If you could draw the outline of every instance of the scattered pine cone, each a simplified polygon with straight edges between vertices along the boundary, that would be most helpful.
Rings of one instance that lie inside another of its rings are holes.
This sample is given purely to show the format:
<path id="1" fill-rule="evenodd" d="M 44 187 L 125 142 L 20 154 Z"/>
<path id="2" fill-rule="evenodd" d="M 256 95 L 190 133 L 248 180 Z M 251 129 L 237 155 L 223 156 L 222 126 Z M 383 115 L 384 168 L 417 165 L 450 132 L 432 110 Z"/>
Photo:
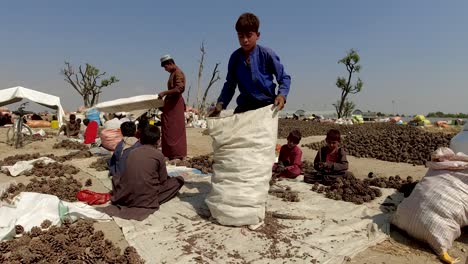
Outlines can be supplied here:
<path id="1" fill-rule="evenodd" d="M 92 186 L 92 180 L 91 179 L 87 179 L 85 183 L 86 188 L 87 187 Z"/>
<path id="2" fill-rule="evenodd" d="M 15 228 L 15 233 L 18 234 L 23 234 L 24 230 L 24 227 L 20 225 L 16 225 Z"/>
<path id="3" fill-rule="evenodd" d="M 49 220 L 48 219 L 44 220 L 41 224 L 41 228 L 45 229 L 49 228 L 52 224 L 53 223 Z"/>
<path id="4" fill-rule="evenodd" d="M 72 141 L 70 140 L 64 140 L 60 142 L 53 145 L 54 150 L 55 149 L 62 148 L 68 149 L 85 150 L 89 150 L 89 147 L 81 143 Z"/>

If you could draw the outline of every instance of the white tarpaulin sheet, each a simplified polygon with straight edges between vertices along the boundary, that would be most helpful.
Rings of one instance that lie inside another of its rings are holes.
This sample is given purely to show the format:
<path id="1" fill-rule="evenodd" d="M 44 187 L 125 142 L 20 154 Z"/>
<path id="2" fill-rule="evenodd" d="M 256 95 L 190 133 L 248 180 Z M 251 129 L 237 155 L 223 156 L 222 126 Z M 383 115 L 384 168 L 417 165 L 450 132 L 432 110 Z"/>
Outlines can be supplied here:
<path id="1" fill-rule="evenodd" d="M 57 116 L 60 127 L 63 123 L 63 119 L 65 114 L 60 102 L 60 98 L 56 96 L 40 92 L 19 86 L 0 90 L 0 106 L 7 105 L 22 101 L 23 99 L 27 99 L 56 110 L 57 110 Z"/>
<path id="2" fill-rule="evenodd" d="M 319 263 L 342 263 L 346 256 L 351 257 L 368 247 L 384 240 L 389 228 L 390 215 L 379 208 L 386 197 L 396 191 L 383 188 L 383 196 L 368 204 L 360 205 L 327 199 L 323 195 L 310 191 L 310 185 L 300 182 L 280 182 L 299 192 L 301 201 L 296 203 L 285 202 L 273 196 L 268 196 L 267 211 L 304 217 L 302 220 L 277 220 L 284 226 L 267 238 L 262 232 L 251 231 L 244 227 L 228 227 L 215 224 L 206 219 L 210 212 L 204 202 L 206 196 L 210 189 L 210 178 L 201 176 L 186 177 L 186 183 L 176 198 L 161 206 L 160 210 L 141 222 L 114 218 L 117 224 L 121 227 L 126 239 L 148 263 L 187 263 L 191 262 L 216 263 L 313 263 L 314 258 Z"/>
<path id="3" fill-rule="evenodd" d="M 15 225 L 19 225 L 23 226 L 25 231 L 30 231 L 32 227 L 39 226 L 43 221 L 47 219 L 51 221 L 53 225 L 61 224 L 61 219 L 68 218 L 73 221 L 82 218 L 88 218 L 97 220 L 108 221 L 112 219 L 109 216 L 96 210 L 92 207 L 80 202 L 67 202 L 59 200 L 57 196 L 30 192 L 21 192 L 15 199 L 14 205 L 8 206 L 6 205 L 0 206 L 0 240 L 12 238 L 15 233 Z"/>
<path id="4" fill-rule="evenodd" d="M 158 108 L 163 106 L 163 100 L 157 95 L 152 94 L 148 95 L 142 95 L 131 97 L 118 99 L 100 103 L 95 106 L 96 109 L 103 112 L 113 113 L 120 112 L 130 112 L 131 114 L 138 115 L 137 113 L 143 113 L 152 108 Z"/>

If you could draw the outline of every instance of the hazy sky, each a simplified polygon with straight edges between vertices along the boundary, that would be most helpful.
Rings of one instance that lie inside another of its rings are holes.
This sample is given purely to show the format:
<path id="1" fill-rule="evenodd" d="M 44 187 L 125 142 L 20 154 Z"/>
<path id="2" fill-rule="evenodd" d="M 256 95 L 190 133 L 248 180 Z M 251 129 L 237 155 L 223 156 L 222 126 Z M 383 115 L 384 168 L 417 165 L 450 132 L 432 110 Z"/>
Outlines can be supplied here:
<path id="1" fill-rule="evenodd" d="M 75 65 L 89 63 L 119 78 L 121 82 L 105 89 L 101 101 L 143 94 L 156 93 L 166 89 L 168 74 L 160 66 L 159 57 L 169 52 L 187 76 L 187 87 L 192 84 L 191 101 L 195 95 L 200 43 L 205 40 L 207 50 L 204 78 L 204 88 L 216 61 L 221 63 L 220 72 L 224 82 L 229 55 L 239 47 L 234 26 L 239 15 L 244 12 L 253 12 L 259 16 L 261 37 L 258 43 L 271 48 L 279 55 L 287 71 L 292 77 L 292 84 L 286 108 L 290 110 L 301 108 L 312 110 L 330 110 L 341 92 L 335 86 L 336 77 L 345 73 L 345 67 L 336 63 L 351 48 L 357 49 L 361 57 L 362 69 L 358 76 L 364 81 L 363 91 L 351 98 L 361 110 L 393 112 L 392 99 L 398 113 L 414 114 L 435 111 L 468 113 L 468 15 L 468 1 L 459 0 L 447 1 L 420 0 L 364 1 L 257 1 L 90 1 L 3 1 L 0 5 L 0 88 L 23 86 L 60 96 L 64 107 L 71 110 L 82 104 L 81 98 L 63 79 L 59 72 L 65 59 Z M 219 95 L 223 82 L 217 82 L 208 96 L 213 100 Z"/>

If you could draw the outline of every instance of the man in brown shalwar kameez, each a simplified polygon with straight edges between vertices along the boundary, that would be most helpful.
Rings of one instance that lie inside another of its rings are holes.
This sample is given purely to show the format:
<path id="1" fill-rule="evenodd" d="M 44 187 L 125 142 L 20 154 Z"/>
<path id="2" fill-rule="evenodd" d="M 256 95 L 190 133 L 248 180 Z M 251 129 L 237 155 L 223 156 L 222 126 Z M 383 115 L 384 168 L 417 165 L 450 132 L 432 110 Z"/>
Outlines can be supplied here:
<path id="1" fill-rule="evenodd" d="M 119 180 L 113 187 L 111 199 L 112 205 L 102 208 L 97 209 L 111 216 L 116 216 L 125 219 L 143 220 L 159 209 L 160 204 L 164 203 L 173 198 L 184 184 L 184 180 L 182 176 L 174 177 L 168 177 L 165 162 L 165 158 L 161 152 L 157 148 L 160 137 L 159 127 L 150 125 L 143 130 L 140 138 L 141 146 L 131 151 L 126 161 L 126 168 Z"/>
<path id="2" fill-rule="evenodd" d="M 170 75 L 168 82 L 168 90 L 159 93 L 159 97 L 164 99 L 164 104 L 161 117 L 162 139 L 162 151 L 165 157 L 171 159 L 184 159 L 187 155 L 187 147 L 185 121 L 185 103 L 182 94 L 185 89 L 185 78 L 184 74 L 175 63 L 173 59 L 168 55 L 166 55 L 161 58 L 161 65 Z"/>

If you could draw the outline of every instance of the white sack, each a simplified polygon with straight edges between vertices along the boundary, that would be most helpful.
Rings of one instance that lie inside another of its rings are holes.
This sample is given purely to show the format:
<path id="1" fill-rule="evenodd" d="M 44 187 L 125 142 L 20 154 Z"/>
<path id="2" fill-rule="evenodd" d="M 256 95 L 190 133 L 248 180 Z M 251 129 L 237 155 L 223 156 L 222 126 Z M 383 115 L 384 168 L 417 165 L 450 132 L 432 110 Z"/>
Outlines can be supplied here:
<path id="1" fill-rule="evenodd" d="M 212 189 L 207 197 L 206 202 L 213 216 L 220 224 L 233 226 L 252 225 L 260 223 L 265 218 L 265 207 L 269 186 L 269 181 L 272 175 L 272 168 L 275 158 L 275 145 L 277 140 L 278 118 L 277 111 L 272 110 L 272 105 L 255 110 L 220 118 L 211 118 L 207 119 L 208 132 L 213 139 L 214 158 L 212 184 Z"/>
<path id="2" fill-rule="evenodd" d="M 429 169 L 426 175 L 416 186 L 411 195 L 407 198 L 399 205 L 392 221 L 393 224 L 404 230 L 410 235 L 417 239 L 427 242 L 438 255 L 442 254 L 452 247 L 453 241 L 461 235 L 461 228 L 468 225 L 468 170 L 459 171 L 439 170 Z"/>
<path id="3" fill-rule="evenodd" d="M 81 202 L 74 202 L 72 203 L 59 200 L 57 196 L 30 192 L 21 192 L 15 199 L 15 204 L 12 206 L 4 206 L 0 207 L 0 240 L 13 238 L 12 237 L 15 233 L 15 225 L 20 225 L 24 227 L 25 232 L 29 232 L 33 226 L 39 226 L 43 221 L 47 219 L 51 221 L 53 225 L 60 224 L 62 219 L 69 218 L 72 222 L 82 218 L 88 218 L 98 220 L 112 220 L 109 216 L 96 210 L 92 207 Z"/>
<path id="4" fill-rule="evenodd" d="M 3 166 L 1 167 L 2 171 L 7 171 L 11 174 L 10 175 L 14 177 L 18 176 L 24 172 L 30 171 L 34 166 L 34 163 L 37 162 L 41 161 L 47 164 L 56 162 L 56 161 L 50 158 L 46 157 L 42 157 L 40 158 L 27 161 L 19 161 L 14 164 L 15 165 L 9 166 Z"/>
<path id="5" fill-rule="evenodd" d="M 107 129 L 120 129 L 120 125 L 124 122 L 122 121 L 121 120 L 117 118 L 114 118 L 104 123 L 104 128 Z"/>

